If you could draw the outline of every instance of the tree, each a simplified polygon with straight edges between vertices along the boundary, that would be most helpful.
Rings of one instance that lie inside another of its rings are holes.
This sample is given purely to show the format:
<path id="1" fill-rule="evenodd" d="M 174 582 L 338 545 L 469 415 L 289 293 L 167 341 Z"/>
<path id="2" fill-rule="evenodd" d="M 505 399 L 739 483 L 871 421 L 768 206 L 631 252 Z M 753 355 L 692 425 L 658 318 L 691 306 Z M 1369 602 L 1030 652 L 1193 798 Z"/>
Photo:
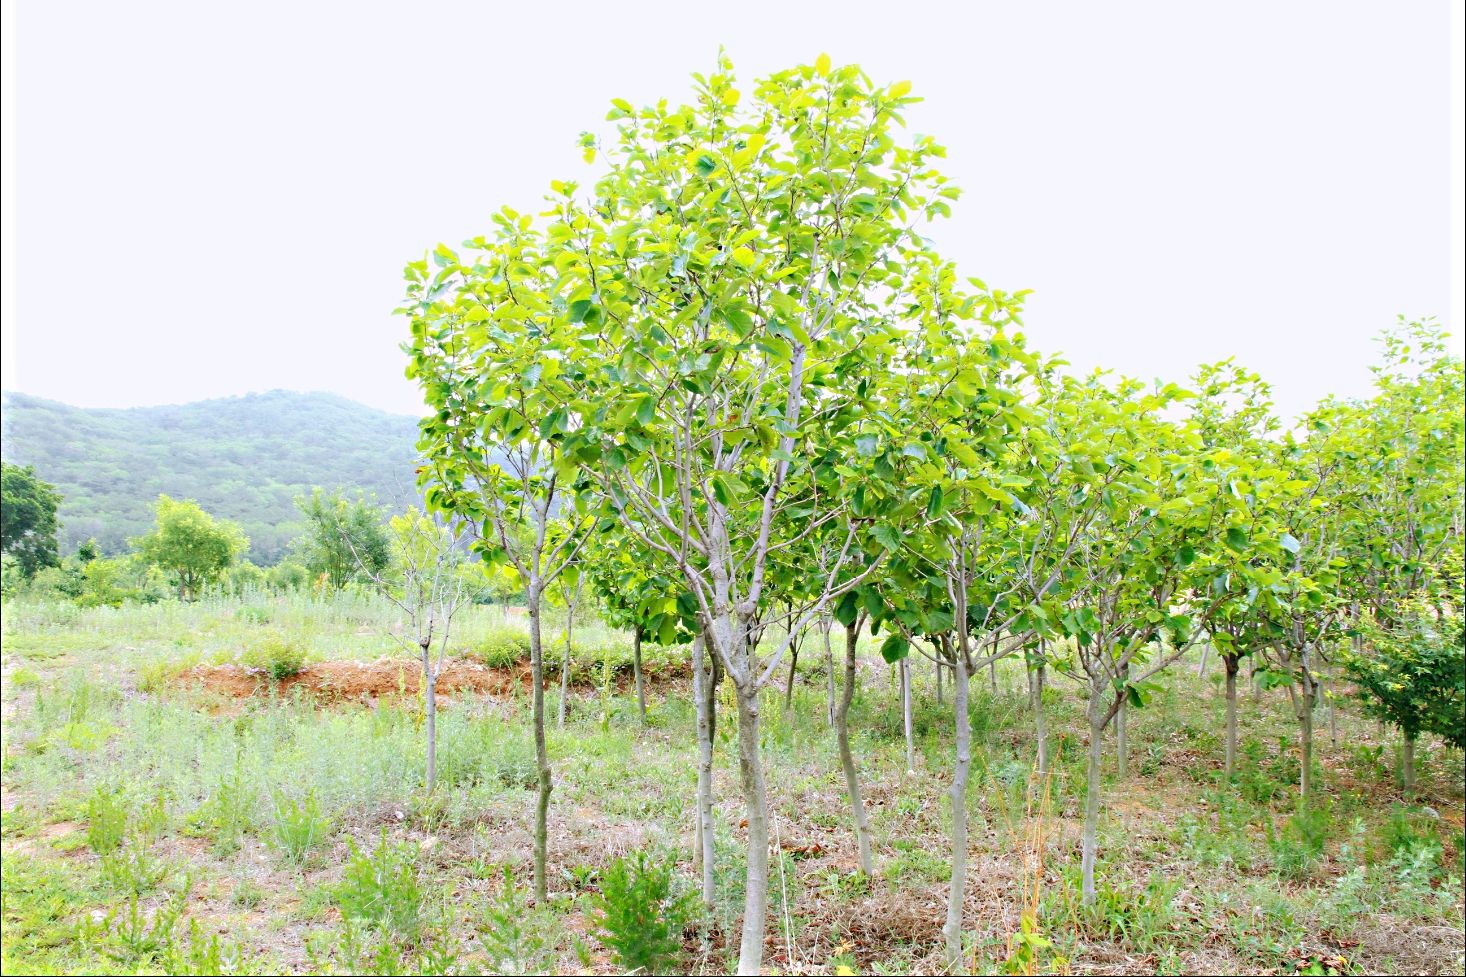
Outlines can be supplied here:
<path id="1" fill-rule="evenodd" d="M 1225 596 L 1208 592 L 1215 549 L 1223 540 L 1235 550 L 1245 549 L 1249 540 L 1246 507 L 1221 487 L 1235 481 L 1232 458 L 1220 452 L 1204 453 L 1194 431 L 1164 416 L 1168 407 L 1188 393 L 1170 385 L 1151 391 L 1135 381 L 1121 379 L 1112 385 L 1096 374 L 1085 380 L 1066 383 L 1063 395 L 1075 399 L 1074 416 L 1088 417 L 1082 437 L 1069 449 L 1079 456 L 1067 472 L 1102 501 L 1091 518 L 1066 530 L 1076 540 L 1073 557 L 1064 566 L 1060 581 L 1044 601 L 1043 618 L 1074 642 L 1070 654 L 1055 669 L 1079 682 L 1088 697 L 1089 747 L 1082 863 L 1083 900 L 1094 902 L 1098 820 L 1102 798 L 1101 765 L 1104 733 L 1127 706 L 1142 707 L 1147 699 L 1146 681 L 1187 652 Z M 1121 776 L 1125 775 L 1123 738 L 1117 736 Z"/>
<path id="2" fill-rule="evenodd" d="M 316 487 L 309 496 L 298 497 L 294 503 L 307 520 L 307 532 L 295 542 L 298 557 L 317 578 L 323 578 L 332 589 L 340 589 L 361 573 L 372 579 L 382 574 L 390 564 L 391 544 L 379 507 L 364 497 L 348 498 L 338 491 L 328 493 Z"/>
<path id="3" fill-rule="evenodd" d="M 577 366 L 571 356 L 579 329 L 548 297 L 556 274 L 554 262 L 529 222 L 496 214 L 500 235 L 493 243 L 480 237 L 473 244 L 482 253 L 469 263 L 441 244 L 433 253 L 434 274 L 425 259 L 407 265 L 407 303 L 401 310 L 411 321 L 408 376 L 419 381 L 432 413 L 422 421 L 420 445 L 427 461 L 420 470 L 428 508 L 461 519 L 490 570 L 511 569 L 523 583 L 529 626 L 532 682 L 532 718 L 538 778 L 534 834 L 534 891 L 540 905 L 547 899 L 548 812 L 553 782 L 545 731 L 542 617 L 547 589 L 573 564 L 590 526 L 578 513 L 576 491 L 578 467 L 564 449 L 574 422 L 568 403 L 575 391 Z"/>
<path id="4" fill-rule="evenodd" d="M 0 551 L 12 557 L 24 578 L 31 578 L 40 568 L 59 565 L 57 542 L 58 523 L 56 513 L 62 499 L 55 487 L 37 477 L 33 466 L 20 467 L 4 461 L 0 466 Z"/>
<path id="5" fill-rule="evenodd" d="M 1354 623 L 1355 649 L 1347 658 L 1352 674 L 1367 688 L 1372 711 L 1401 730 L 1403 738 L 1403 771 L 1407 789 L 1414 789 L 1414 748 L 1423 718 L 1452 700 L 1437 701 L 1431 682 L 1452 688 L 1456 650 L 1451 614 L 1430 613 L 1431 590 L 1439 593 L 1438 569 L 1461 547 L 1466 489 L 1463 399 L 1466 395 L 1462 357 L 1448 350 L 1446 333 L 1430 321 L 1404 322 L 1382 336 L 1383 361 L 1374 367 L 1376 393 L 1368 402 L 1339 411 L 1339 442 L 1349 461 L 1335 495 L 1350 514 L 1340 533 L 1341 557 L 1352 570 L 1341 579 Z M 1378 657 L 1372 668 L 1361 639 L 1373 640 Z M 1454 603 L 1459 591 L 1439 604 Z"/>
<path id="6" fill-rule="evenodd" d="M 778 673 L 795 637 L 884 558 L 874 519 L 851 521 L 819 586 L 806 588 L 777 633 L 763 630 L 788 591 L 777 586 L 770 557 L 842 516 L 858 483 L 889 477 L 873 465 L 882 390 L 909 307 L 922 301 L 907 272 L 928 246 L 909 226 L 918 217 L 944 213 L 955 192 L 930 166 L 942 149 L 928 137 L 903 146 L 893 137 L 910 85 L 876 86 L 856 67 L 833 68 L 824 56 L 816 63 L 765 77 L 745 100 L 725 59 L 709 77 L 698 76 L 694 105 L 614 106 L 618 138 L 607 148 L 586 137 L 588 154 L 607 153 L 608 169 L 588 206 L 575 200 L 573 185 L 559 184 L 547 236 L 555 252 L 553 289 L 535 300 L 560 307 L 582 333 L 575 357 L 587 377 L 578 422 L 566 442 L 619 512 L 624 527 L 680 575 L 701 619 L 704 640 L 734 687 L 748 844 L 739 973 L 756 973 L 761 966 L 767 914 L 769 825 L 766 785 L 760 751 L 759 694 Z M 894 546 L 900 530 L 885 524 L 880 530 Z"/>
<path id="7" fill-rule="evenodd" d="M 155 506 L 156 524 L 154 531 L 134 541 L 134 545 L 148 562 L 177 577 L 180 600 L 196 599 L 203 587 L 214 581 L 247 549 L 248 541 L 241 529 L 234 523 L 212 517 L 191 500 L 176 500 L 161 494 Z"/>
<path id="8" fill-rule="evenodd" d="M 464 556 L 450 527 L 414 507 L 390 519 L 388 530 L 393 571 L 387 574 L 363 561 L 360 567 L 382 593 L 407 616 L 407 637 L 399 637 L 419 659 L 422 670 L 427 741 L 425 787 L 432 794 L 436 783 L 436 692 L 448 646 L 453 621 L 458 612 L 471 601 Z"/>
<path id="9" fill-rule="evenodd" d="M 1459 606 L 1452 606 L 1443 614 L 1440 595 L 1424 592 L 1392 610 L 1389 628 L 1369 618 L 1361 624 L 1371 648 L 1369 653 L 1347 655 L 1343 662 L 1359 688 L 1364 710 L 1401 730 L 1403 740 L 1402 774 L 1407 793 L 1415 790 L 1415 745 L 1421 734 L 1433 733 L 1457 749 L 1466 749 L 1466 638 Z M 1446 600 L 1460 599 L 1459 570 L 1455 576 L 1456 586 Z"/>

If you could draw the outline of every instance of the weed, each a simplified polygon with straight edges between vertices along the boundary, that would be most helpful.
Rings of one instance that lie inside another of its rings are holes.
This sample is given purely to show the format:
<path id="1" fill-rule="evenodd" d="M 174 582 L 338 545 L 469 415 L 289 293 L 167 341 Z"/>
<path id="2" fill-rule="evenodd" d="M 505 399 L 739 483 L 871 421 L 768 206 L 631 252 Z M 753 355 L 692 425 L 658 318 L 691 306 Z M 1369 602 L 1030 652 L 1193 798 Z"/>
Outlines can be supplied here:
<path id="1" fill-rule="evenodd" d="M 241 657 L 244 665 L 261 670 L 273 680 L 277 682 L 298 674 L 305 668 L 306 652 L 300 644 L 281 636 L 271 636 L 248 647 Z"/>
<path id="2" fill-rule="evenodd" d="M 419 932 L 423 896 L 419 886 L 416 860 L 417 848 L 413 844 L 389 842 L 384 828 L 377 846 L 369 853 L 361 852 L 354 839 L 350 840 L 351 857 L 346 866 L 342 882 L 334 890 L 337 903 L 344 917 L 371 924 L 380 924 L 403 939 L 415 939 Z"/>
<path id="3" fill-rule="evenodd" d="M 120 848 L 126 836 L 129 817 L 128 807 L 117 789 L 104 785 L 98 785 L 88 799 L 86 807 L 87 828 L 86 833 L 87 845 L 97 854 L 106 855 Z"/>
<path id="4" fill-rule="evenodd" d="M 512 871 L 506 867 L 503 872 L 503 884 L 497 895 L 487 903 L 478 929 L 478 935 L 492 972 L 513 975 L 533 974 L 544 971 L 546 953 L 549 947 L 547 920 L 537 917 L 526 905 L 516 885 Z"/>
<path id="5" fill-rule="evenodd" d="M 1298 880 L 1310 877 L 1323 856 L 1327 839 L 1329 812 L 1326 805 L 1318 803 L 1301 809 L 1286 820 L 1282 832 L 1275 832 L 1269 824 L 1268 844 L 1272 854 L 1274 868 L 1281 877 Z"/>
<path id="6" fill-rule="evenodd" d="M 282 797 L 276 800 L 271 838 L 273 844 L 289 863 L 301 864 L 312 849 L 328 835 L 330 830 L 330 820 L 323 814 L 315 789 L 309 789 L 301 799 Z"/>
<path id="7" fill-rule="evenodd" d="M 619 966 L 626 971 L 644 973 L 668 973 L 680 954 L 682 931 L 691 918 L 693 894 L 688 891 L 678 892 L 670 863 L 651 860 L 643 850 L 633 856 L 617 858 L 602 872 L 601 893 L 591 899 L 594 909 L 592 925 L 598 937 L 612 952 Z"/>

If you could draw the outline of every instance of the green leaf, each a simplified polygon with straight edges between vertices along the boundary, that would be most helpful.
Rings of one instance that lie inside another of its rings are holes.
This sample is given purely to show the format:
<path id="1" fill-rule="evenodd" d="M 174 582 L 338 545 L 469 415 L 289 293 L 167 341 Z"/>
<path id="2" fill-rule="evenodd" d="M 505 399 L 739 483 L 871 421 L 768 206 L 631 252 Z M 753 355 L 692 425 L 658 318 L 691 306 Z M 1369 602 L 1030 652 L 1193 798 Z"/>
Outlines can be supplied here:
<path id="1" fill-rule="evenodd" d="M 859 604 L 856 592 L 851 590 L 842 595 L 835 607 L 833 614 L 836 620 L 843 626 L 847 628 L 854 624 L 858 617 L 859 611 Z"/>
<path id="2" fill-rule="evenodd" d="M 893 664 L 907 656 L 910 649 L 909 641 L 902 635 L 898 633 L 891 633 L 881 646 L 880 653 L 886 662 Z"/>
<path id="3" fill-rule="evenodd" d="M 943 492 L 940 485 L 934 485 L 931 490 L 926 509 L 926 514 L 929 519 L 933 519 L 941 514 L 943 503 Z"/>
<path id="4" fill-rule="evenodd" d="M 1226 529 L 1226 545 L 1233 550 L 1240 552 L 1247 548 L 1249 536 L 1244 528 L 1233 526 Z"/>
<path id="5" fill-rule="evenodd" d="M 872 535 L 882 547 L 890 551 L 894 551 L 900 547 L 902 540 L 902 535 L 895 527 L 885 524 L 879 524 L 872 531 Z"/>
<path id="6" fill-rule="evenodd" d="M 1297 554 L 1301 548 L 1301 542 L 1289 533 L 1283 533 L 1279 541 L 1281 547 L 1289 553 Z"/>

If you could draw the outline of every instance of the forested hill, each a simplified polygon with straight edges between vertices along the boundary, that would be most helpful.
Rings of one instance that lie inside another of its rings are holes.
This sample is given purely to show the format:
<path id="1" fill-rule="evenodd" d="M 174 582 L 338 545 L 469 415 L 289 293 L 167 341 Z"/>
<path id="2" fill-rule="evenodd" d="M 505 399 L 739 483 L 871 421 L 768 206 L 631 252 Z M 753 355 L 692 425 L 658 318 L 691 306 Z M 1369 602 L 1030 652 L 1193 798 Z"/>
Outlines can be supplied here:
<path id="1" fill-rule="evenodd" d="M 151 504 L 160 493 L 197 500 L 208 512 L 240 522 L 251 541 L 250 558 L 259 563 L 275 563 L 301 527 L 293 499 L 314 486 L 368 491 L 384 504 L 399 509 L 415 496 L 416 418 L 385 413 L 334 395 L 277 391 L 180 405 L 126 409 L 83 409 L 18 393 L 3 394 L 3 457 L 13 463 L 34 465 L 39 476 L 57 486 L 65 498 L 60 510 L 62 554 L 72 552 L 80 541 L 94 536 L 108 553 L 125 550 L 128 539 L 146 532 L 152 523 Z"/>

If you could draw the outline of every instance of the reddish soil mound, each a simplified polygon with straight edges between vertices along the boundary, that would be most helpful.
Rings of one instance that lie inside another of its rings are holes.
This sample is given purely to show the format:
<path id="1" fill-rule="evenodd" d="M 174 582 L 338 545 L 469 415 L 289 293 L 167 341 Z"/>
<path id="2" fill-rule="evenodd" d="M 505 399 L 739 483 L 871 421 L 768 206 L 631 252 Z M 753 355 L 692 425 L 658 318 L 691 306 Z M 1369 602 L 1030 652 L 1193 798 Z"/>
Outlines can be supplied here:
<path id="1" fill-rule="evenodd" d="M 274 683 L 263 671 L 237 665 L 197 666 L 181 673 L 175 681 L 235 698 L 300 689 L 324 699 L 368 700 L 385 697 L 419 695 L 422 668 L 414 661 L 383 658 L 373 662 L 336 661 L 313 664 L 295 675 Z M 527 666 L 512 670 L 494 670 L 472 661 L 450 660 L 445 662 L 437 684 L 439 695 L 467 692 L 507 695 L 516 684 L 528 689 L 530 672 Z"/>

